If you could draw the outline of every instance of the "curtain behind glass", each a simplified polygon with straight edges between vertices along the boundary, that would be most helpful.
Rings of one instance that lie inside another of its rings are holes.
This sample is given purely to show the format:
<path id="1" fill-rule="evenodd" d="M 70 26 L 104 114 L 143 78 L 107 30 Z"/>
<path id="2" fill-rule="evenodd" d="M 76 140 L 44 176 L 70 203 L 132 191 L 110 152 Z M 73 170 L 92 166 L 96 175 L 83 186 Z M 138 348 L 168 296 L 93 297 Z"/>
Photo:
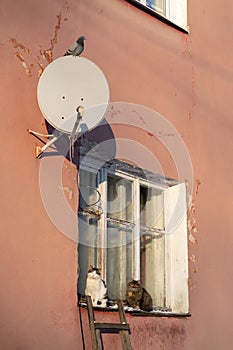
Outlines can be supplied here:
<path id="1" fill-rule="evenodd" d="M 140 215 L 141 237 L 141 254 L 140 258 L 141 272 L 140 272 L 142 284 L 152 296 L 154 306 L 165 306 L 165 239 L 164 235 L 153 231 L 153 229 L 157 229 L 164 230 L 164 206 L 163 191 L 153 188 L 141 186 L 140 189 Z"/>
<path id="2" fill-rule="evenodd" d="M 107 251 L 107 283 L 109 298 L 113 300 L 120 298 L 124 300 L 126 299 L 126 289 L 128 281 L 132 278 L 132 249 L 133 227 L 133 214 L 132 209 L 133 205 L 132 190 L 132 182 L 119 177 L 114 177 L 109 175 L 108 179 L 107 200 L 108 198 L 107 215 L 107 242 L 108 246 Z"/>
<path id="3" fill-rule="evenodd" d="M 110 299 L 113 300 L 120 298 L 124 300 L 126 299 L 126 289 L 128 281 L 132 278 L 132 233 L 133 235 L 132 229 L 125 227 L 122 225 L 113 224 L 110 222 L 108 222 L 107 231 L 107 239 L 108 245 L 112 247 L 107 249 L 107 280 L 108 294 Z"/>

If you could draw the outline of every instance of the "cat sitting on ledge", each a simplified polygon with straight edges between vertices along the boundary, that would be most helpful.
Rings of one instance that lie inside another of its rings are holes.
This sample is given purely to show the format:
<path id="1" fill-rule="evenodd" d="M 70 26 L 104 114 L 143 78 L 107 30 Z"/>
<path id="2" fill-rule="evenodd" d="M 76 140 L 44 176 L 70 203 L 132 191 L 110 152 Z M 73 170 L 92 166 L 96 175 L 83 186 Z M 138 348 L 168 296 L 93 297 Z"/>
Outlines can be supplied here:
<path id="1" fill-rule="evenodd" d="M 141 286 L 141 282 L 131 279 L 128 283 L 127 285 L 126 298 L 127 303 L 129 306 L 139 310 L 140 309 L 146 311 L 152 311 L 153 309 L 153 304 L 151 296 L 147 291 L 146 289 Z"/>
<path id="2" fill-rule="evenodd" d="M 105 308 L 107 305 L 107 288 L 105 282 L 101 279 L 100 270 L 101 269 L 96 268 L 91 265 L 90 266 L 87 276 L 86 283 L 85 295 L 91 296 L 93 306 L 96 306 Z"/>
<path id="3" fill-rule="evenodd" d="M 101 278 L 100 269 L 93 267 L 91 264 L 87 275 L 86 284 L 85 295 L 91 296 L 92 302 L 94 307 L 99 307 L 106 308 L 108 299 L 107 292 L 107 288 L 105 282 Z M 135 309 L 147 311 L 153 311 L 153 304 L 152 299 L 150 295 L 146 289 L 141 286 L 141 282 L 132 279 L 127 283 L 126 297 L 127 305 Z"/>

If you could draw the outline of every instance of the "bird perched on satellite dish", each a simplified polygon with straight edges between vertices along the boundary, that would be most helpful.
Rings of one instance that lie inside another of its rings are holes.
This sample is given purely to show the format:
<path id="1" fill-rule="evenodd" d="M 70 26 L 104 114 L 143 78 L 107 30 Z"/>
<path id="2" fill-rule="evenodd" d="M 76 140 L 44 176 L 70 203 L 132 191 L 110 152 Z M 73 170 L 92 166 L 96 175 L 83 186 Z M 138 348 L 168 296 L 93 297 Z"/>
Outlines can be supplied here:
<path id="1" fill-rule="evenodd" d="M 84 40 L 86 40 L 87 39 L 83 36 L 80 36 L 74 44 L 68 49 L 64 55 L 65 56 L 70 55 L 74 56 L 78 56 L 83 52 L 84 48 Z"/>

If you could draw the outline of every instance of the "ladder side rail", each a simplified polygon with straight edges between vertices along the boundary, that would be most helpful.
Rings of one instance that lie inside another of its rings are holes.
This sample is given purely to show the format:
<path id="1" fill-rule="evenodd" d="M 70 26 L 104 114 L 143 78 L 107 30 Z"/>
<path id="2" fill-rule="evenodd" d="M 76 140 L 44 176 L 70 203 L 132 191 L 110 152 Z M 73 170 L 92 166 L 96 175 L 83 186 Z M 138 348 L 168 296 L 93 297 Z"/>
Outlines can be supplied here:
<path id="1" fill-rule="evenodd" d="M 121 337 L 121 341 L 123 350 L 132 350 L 132 348 L 129 335 L 129 330 L 120 330 L 119 332 Z M 123 324 L 127 324 L 124 310 L 122 300 L 118 300 L 117 302 L 119 311 L 120 321 Z"/>
<path id="2" fill-rule="evenodd" d="M 103 346 L 102 341 L 100 330 L 96 329 L 95 326 L 95 320 L 93 310 L 92 301 L 90 296 L 86 296 L 88 312 L 88 314 L 90 329 L 92 345 L 93 350 L 103 350 Z"/>

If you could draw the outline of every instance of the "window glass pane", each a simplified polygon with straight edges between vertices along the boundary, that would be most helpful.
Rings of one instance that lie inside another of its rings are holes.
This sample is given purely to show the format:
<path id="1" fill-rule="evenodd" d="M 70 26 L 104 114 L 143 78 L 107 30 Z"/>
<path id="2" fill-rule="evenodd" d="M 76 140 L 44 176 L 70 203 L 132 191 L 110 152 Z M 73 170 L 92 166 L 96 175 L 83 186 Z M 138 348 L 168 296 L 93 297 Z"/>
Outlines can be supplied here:
<path id="1" fill-rule="evenodd" d="M 107 196 L 108 203 L 107 206 L 107 215 L 108 219 L 107 228 L 107 282 L 109 298 L 113 300 L 119 298 L 126 299 L 126 287 L 128 282 L 132 277 L 132 249 L 133 227 L 133 213 L 132 182 L 126 179 L 116 176 L 108 175 Z"/>
<path id="2" fill-rule="evenodd" d="M 163 233 L 157 232 L 154 230 L 164 230 L 164 208 L 163 191 L 158 189 L 142 186 L 140 188 L 140 223 L 141 231 L 140 254 L 140 269 L 141 281 L 152 297 L 154 306 L 165 306 L 165 238 Z"/>
<path id="3" fill-rule="evenodd" d="M 164 230 L 164 194 L 162 190 L 155 188 L 143 186 L 140 186 L 140 221 L 141 227 L 151 228 L 156 229 Z"/>
<path id="4" fill-rule="evenodd" d="M 166 11 L 166 0 L 134 0 L 136 1 L 155 11 L 161 14 L 165 15 Z"/>
<path id="5" fill-rule="evenodd" d="M 146 5 L 150 8 L 162 14 L 165 14 L 165 0 L 146 0 Z"/>
<path id="6" fill-rule="evenodd" d="M 98 218 L 95 214 L 95 210 L 96 202 L 98 202 L 98 193 L 95 189 L 97 185 L 96 174 L 89 172 L 85 170 L 80 170 L 79 175 L 79 210 L 78 231 L 79 235 L 78 258 L 79 273 L 78 286 L 78 290 L 81 295 L 85 295 L 85 289 L 87 272 L 90 264 L 97 267 L 97 252 L 98 228 Z"/>
<path id="7" fill-rule="evenodd" d="M 133 229 L 128 226 L 122 224 L 118 225 L 108 221 L 107 234 L 107 241 L 108 245 L 107 252 L 107 283 L 109 299 L 114 300 L 120 298 L 125 300 L 126 296 L 126 289 L 128 281 L 132 278 L 132 245 Z"/>
<path id="8" fill-rule="evenodd" d="M 108 175 L 107 199 L 108 201 L 107 216 L 112 219 L 121 220 L 132 222 L 133 218 L 133 214 L 132 209 L 133 205 L 132 200 L 132 182 L 120 177 L 115 177 Z"/>
<path id="9" fill-rule="evenodd" d="M 79 209 L 84 210 L 88 210 L 92 209 L 93 210 L 98 204 L 100 200 L 100 196 L 98 191 L 97 190 L 97 174 L 95 173 L 90 172 L 86 170 L 80 170 L 79 179 Z"/>

